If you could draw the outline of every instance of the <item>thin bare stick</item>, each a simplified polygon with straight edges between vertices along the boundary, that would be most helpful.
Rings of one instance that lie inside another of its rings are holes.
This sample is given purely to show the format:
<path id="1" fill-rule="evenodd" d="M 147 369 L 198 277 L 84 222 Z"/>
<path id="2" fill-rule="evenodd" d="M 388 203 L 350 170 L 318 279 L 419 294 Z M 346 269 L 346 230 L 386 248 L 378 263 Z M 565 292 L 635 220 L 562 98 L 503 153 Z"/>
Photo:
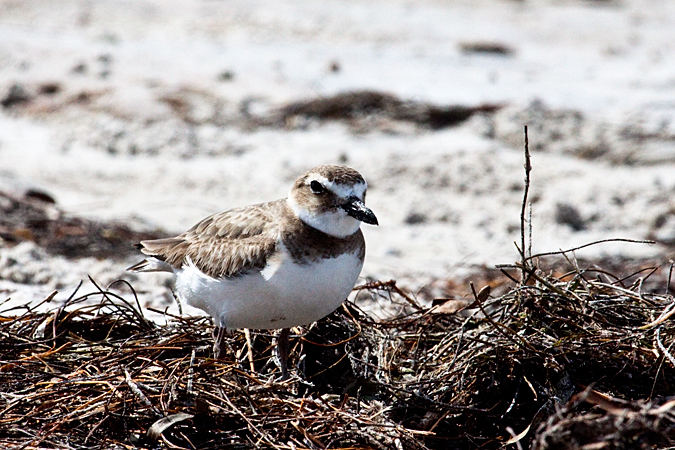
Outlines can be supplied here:
<path id="1" fill-rule="evenodd" d="M 532 205 L 533 204 L 529 203 L 528 208 L 528 249 L 526 255 L 527 257 L 531 257 L 532 253 L 532 235 L 533 231 L 532 222 Z"/>
<path id="2" fill-rule="evenodd" d="M 250 329 L 246 328 L 244 330 L 247 346 L 247 355 L 250 367 L 251 372 L 255 374 L 255 367 L 252 348 L 252 343 Z"/>
<path id="3" fill-rule="evenodd" d="M 525 248 L 525 220 L 530 183 L 530 173 L 532 168 L 530 161 L 528 130 L 528 126 L 524 125 L 524 142 L 525 164 L 524 166 L 525 170 L 524 189 L 521 213 L 521 220 L 520 224 L 521 228 L 521 241 L 520 250 L 523 269 L 521 272 L 521 283 L 525 284 L 527 280 L 527 272 L 526 270 L 529 258 L 527 258 L 527 254 Z"/>
<path id="4" fill-rule="evenodd" d="M 193 348 L 191 351 L 190 363 L 188 371 L 187 392 L 189 395 L 193 395 L 194 372 L 195 359 L 196 355 L 196 350 Z"/>
<path id="5" fill-rule="evenodd" d="M 567 253 L 572 252 L 594 245 L 602 243 L 611 242 L 625 242 L 630 243 L 649 244 L 653 244 L 656 242 L 649 240 L 637 240 L 622 238 L 609 238 L 591 242 L 577 247 L 576 247 L 565 250 L 561 250 L 548 252 L 539 253 L 528 257 L 525 259 L 530 260 L 544 256 L 561 255 Z"/>
<path id="6" fill-rule="evenodd" d="M 662 353 L 664 357 L 668 359 L 673 366 L 675 366 L 675 358 L 669 351 L 669 349 L 666 349 L 664 345 L 662 343 L 660 337 L 660 331 L 661 327 L 658 327 L 655 332 L 655 341 L 659 349 Z"/>
<path id="7" fill-rule="evenodd" d="M 125 377 L 125 381 L 128 386 L 137 399 L 146 406 L 150 408 L 156 416 L 162 417 L 163 415 L 159 409 L 155 407 L 149 399 L 145 395 L 141 390 L 136 382 L 132 379 L 130 374 L 126 368 L 124 370 Z"/>

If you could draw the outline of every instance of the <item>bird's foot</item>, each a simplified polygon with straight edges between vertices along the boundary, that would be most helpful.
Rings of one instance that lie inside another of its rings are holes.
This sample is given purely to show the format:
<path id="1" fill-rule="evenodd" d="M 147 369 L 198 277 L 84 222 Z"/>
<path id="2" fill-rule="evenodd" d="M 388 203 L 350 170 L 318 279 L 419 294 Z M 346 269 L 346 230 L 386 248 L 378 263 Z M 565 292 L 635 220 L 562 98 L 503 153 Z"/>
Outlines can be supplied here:
<path id="1" fill-rule="evenodd" d="M 215 327 L 213 331 L 214 345 L 213 344 L 214 359 L 223 359 L 228 349 L 231 350 L 230 345 L 226 338 L 232 334 L 224 327 Z"/>

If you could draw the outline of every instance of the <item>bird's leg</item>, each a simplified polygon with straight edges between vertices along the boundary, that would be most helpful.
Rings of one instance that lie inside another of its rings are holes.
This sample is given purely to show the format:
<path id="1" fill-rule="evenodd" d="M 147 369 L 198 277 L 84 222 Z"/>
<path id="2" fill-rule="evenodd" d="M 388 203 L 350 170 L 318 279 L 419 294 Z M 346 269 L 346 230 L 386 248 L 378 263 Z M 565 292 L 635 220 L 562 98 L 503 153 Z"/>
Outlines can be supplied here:
<path id="1" fill-rule="evenodd" d="M 288 378 L 288 357 L 290 346 L 289 337 L 290 329 L 284 327 L 277 338 L 277 351 L 280 363 L 281 369 L 281 379 L 284 380 Z"/>
<path id="2" fill-rule="evenodd" d="M 220 359 L 224 357 L 227 348 L 229 348 L 229 343 L 225 341 L 226 336 L 230 335 L 226 327 L 215 327 L 213 331 L 214 345 L 213 344 L 214 358 L 216 359 Z"/>

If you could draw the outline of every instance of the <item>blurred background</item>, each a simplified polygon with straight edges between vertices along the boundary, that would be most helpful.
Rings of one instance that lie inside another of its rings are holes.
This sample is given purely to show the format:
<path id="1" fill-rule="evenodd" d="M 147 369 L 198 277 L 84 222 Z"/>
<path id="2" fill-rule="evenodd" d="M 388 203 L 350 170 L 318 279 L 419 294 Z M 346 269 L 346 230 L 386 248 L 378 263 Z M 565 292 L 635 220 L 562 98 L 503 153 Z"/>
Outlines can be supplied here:
<path id="1" fill-rule="evenodd" d="M 579 259 L 633 268 L 660 267 L 656 275 L 666 278 L 675 243 L 675 3 L 655 0 L 462 0 L 264 1 L 186 0 L 176 1 L 2 0 L 0 10 L 0 298 L 22 303 L 42 299 L 54 289 L 63 301 L 88 274 L 103 285 L 121 277 L 131 281 L 147 305 L 172 305 L 166 277 L 128 274 L 123 269 L 139 259 L 130 245 L 141 237 L 179 233 L 211 212 L 284 197 L 297 175 L 318 164 L 343 163 L 358 169 L 369 182 L 368 203 L 380 220 L 380 227 L 364 227 L 368 247 L 363 279 L 395 279 L 424 302 L 438 296 L 465 296 L 469 277 L 482 277 L 491 283 L 494 265 L 517 262 L 524 172 L 523 125 L 528 124 L 533 170 L 530 194 L 534 253 L 567 249 L 605 238 L 654 239 L 654 245 L 611 242 L 577 251 Z"/>

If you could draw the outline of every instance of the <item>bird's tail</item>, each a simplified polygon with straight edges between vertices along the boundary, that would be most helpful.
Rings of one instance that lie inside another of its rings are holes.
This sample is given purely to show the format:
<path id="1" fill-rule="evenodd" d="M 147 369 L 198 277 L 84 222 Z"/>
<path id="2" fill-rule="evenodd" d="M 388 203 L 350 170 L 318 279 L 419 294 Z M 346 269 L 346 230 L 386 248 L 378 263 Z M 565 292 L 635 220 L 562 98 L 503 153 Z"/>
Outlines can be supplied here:
<path id="1" fill-rule="evenodd" d="M 164 261 L 154 258 L 147 258 L 140 262 L 126 269 L 126 270 L 134 272 L 166 272 L 173 273 L 173 269 L 171 265 Z"/>

